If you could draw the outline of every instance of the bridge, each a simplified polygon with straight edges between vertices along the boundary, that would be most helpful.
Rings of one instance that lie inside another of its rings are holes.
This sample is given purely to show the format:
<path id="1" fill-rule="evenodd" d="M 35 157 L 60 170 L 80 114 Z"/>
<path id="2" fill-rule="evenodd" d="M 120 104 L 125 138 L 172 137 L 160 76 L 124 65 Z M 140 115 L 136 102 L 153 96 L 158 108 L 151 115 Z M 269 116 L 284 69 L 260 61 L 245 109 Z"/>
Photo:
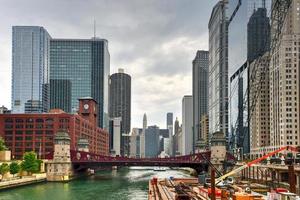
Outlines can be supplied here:
<path id="1" fill-rule="evenodd" d="M 189 167 L 195 169 L 199 173 L 205 171 L 207 172 L 209 167 L 215 167 L 210 163 L 211 157 L 211 151 L 202 152 L 194 154 L 173 157 L 159 158 L 135 158 L 123 157 L 115 156 L 117 157 L 101 155 L 89 152 L 88 145 L 87 141 L 80 143 L 78 150 L 70 149 L 70 139 L 67 133 L 61 132 L 56 134 L 54 148 L 54 152 L 48 154 L 47 158 L 48 162 L 46 163 L 47 171 L 47 179 L 54 181 L 68 180 L 70 179 L 65 177 L 71 177 L 75 174 L 81 171 L 86 171 L 90 169 L 95 169 L 112 166 L 155 166 L 178 167 Z M 227 153 L 221 155 L 225 156 L 224 162 L 234 161 L 234 157 Z"/>

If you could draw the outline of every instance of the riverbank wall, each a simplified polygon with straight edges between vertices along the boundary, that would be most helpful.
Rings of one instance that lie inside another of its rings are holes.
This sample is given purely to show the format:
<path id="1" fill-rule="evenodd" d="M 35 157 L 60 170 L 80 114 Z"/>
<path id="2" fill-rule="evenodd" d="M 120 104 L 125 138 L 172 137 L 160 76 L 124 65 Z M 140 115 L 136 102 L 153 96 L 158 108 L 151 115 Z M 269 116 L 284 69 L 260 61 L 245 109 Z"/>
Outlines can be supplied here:
<path id="1" fill-rule="evenodd" d="M 44 174 L 37 174 L 32 176 L 28 176 L 17 179 L 5 181 L 0 182 L 0 190 L 3 190 L 17 187 L 27 185 L 33 184 L 37 183 L 46 182 L 46 174 L 42 173 Z"/>

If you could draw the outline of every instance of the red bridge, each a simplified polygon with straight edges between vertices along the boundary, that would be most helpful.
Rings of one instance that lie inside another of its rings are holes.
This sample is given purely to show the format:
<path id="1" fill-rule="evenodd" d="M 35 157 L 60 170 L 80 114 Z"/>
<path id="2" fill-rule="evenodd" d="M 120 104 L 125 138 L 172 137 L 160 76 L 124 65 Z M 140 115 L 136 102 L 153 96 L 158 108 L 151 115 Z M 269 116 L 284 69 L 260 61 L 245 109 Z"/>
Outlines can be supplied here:
<path id="1" fill-rule="evenodd" d="M 96 168 L 108 166 L 155 166 L 178 167 L 189 167 L 195 169 L 197 172 L 206 171 L 208 170 L 208 166 L 211 165 L 210 161 L 211 153 L 210 151 L 193 154 L 189 155 L 172 157 L 162 158 L 137 158 L 119 157 L 105 156 L 92 153 L 88 152 L 71 150 L 70 152 L 71 160 L 73 164 L 75 170 L 80 170 L 90 168 Z M 234 162 L 234 158 L 231 154 L 227 153 L 225 161 L 230 162 Z M 48 159 L 53 159 L 53 154 L 49 155 Z"/>

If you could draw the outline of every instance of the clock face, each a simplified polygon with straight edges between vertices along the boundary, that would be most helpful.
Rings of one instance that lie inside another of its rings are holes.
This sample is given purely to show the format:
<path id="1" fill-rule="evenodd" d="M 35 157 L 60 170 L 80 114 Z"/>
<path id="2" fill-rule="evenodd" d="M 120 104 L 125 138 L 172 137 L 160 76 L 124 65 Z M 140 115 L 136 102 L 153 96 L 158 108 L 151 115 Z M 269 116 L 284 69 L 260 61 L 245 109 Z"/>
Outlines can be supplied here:
<path id="1" fill-rule="evenodd" d="M 84 109 L 86 109 L 86 111 L 89 107 L 89 105 L 88 104 L 84 104 Z"/>

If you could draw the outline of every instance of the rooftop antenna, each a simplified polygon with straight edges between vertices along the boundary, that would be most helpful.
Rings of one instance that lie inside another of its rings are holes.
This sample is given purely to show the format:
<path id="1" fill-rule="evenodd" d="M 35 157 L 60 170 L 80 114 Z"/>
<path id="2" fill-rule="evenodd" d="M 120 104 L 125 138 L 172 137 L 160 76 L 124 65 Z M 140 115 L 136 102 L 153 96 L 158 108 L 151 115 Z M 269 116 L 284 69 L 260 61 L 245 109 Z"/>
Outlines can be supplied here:
<path id="1" fill-rule="evenodd" d="M 94 39 L 96 39 L 96 20 L 94 18 Z"/>
<path id="2" fill-rule="evenodd" d="M 264 0 L 262 0 L 263 8 L 266 8 L 266 1 Z"/>

